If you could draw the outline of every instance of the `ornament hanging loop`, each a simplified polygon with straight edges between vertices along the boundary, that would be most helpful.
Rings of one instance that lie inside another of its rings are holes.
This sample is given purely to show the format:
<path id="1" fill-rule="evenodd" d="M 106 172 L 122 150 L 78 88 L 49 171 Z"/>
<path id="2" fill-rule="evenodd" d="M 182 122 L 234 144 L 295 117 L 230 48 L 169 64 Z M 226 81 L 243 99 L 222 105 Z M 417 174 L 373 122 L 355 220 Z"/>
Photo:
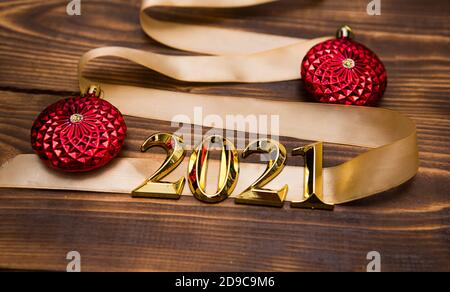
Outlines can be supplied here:
<path id="1" fill-rule="evenodd" d="M 104 93 L 102 89 L 101 89 L 99 85 L 91 85 L 87 88 L 86 93 L 86 94 L 91 95 L 95 95 L 97 97 L 102 99 L 104 97 Z"/>
<path id="2" fill-rule="evenodd" d="M 350 39 L 354 39 L 355 37 L 355 36 L 351 27 L 347 25 L 343 25 L 337 30 L 336 37 L 339 39 L 346 38 Z"/>

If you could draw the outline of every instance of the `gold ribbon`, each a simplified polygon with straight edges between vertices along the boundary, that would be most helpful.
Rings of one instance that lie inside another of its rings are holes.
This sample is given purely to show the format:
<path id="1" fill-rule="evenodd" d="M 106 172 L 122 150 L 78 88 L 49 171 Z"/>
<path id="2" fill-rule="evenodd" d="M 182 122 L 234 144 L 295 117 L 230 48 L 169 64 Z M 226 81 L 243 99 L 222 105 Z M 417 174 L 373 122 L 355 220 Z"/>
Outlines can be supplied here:
<path id="1" fill-rule="evenodd" d="M 198 95 L 111 84 L 101 84 L 107 100 L 119 108 L 125 115 L 169 121 L 178 121 L 175 117 L 181 114 L 188 117 L 195 123 L 194 107 L 202 107 L 204 115 L 216 115 L 225 120 L 227 115 L 280 115 L 280 135 L 295 138 L 373 148 L 342 165 L 323 169 L 323 202 L 330 204 L 338 204 L 363 198 L 395 187 L 411 179 L 418 171 L 418 154 L 415 124 L 410 119 L 394 111 L 376 108 L 265 100 L 239 97 Z M 112 56 L 126 59 L 176 79 L 191 82 L 269 82 L 298 79 L 301 60 L 311 47 L 327 38 L 307 40 L 209 27 L 171 23 L 152 19 L 145 11 L 154 6 L 191 7 L 234 7 L 249 6 L 272 2 L 277 0 L 143 0 L 141 12 L 141 23 L 144 31 L 151 37 L 166 45 L 182 50 L 210 54 L 209 56 L 170 56 L 126 48 L 110 47 L 95 49 L 85 54 L 80 60 L 79 73 L 81 91 L 93 82 L 82 77 L 83 68 L 92 60 L 99 57 Z M 114 192 L 129 192 L 140 183 L 131 186 L 130 182 L 141 181 L 149 174 L 148 161 L 157 160 L 156 154 L 144 163 L 145 159 L 120 159 L 92 177 L 87 174 L 73 176 L 42 168 L 35 157 L 22 155 L 0 168 L 0 187 L 22 187 Z M 303 168 L 289 166 L 277 180 L 286 179 L 281 183 L 290 185 L 291 193 L 287 199 L 293 200 L 297 186 L 300 190 Z M 234 193 L 239 193 L 249 178 L 256 178 L 265 167 L 241 162 L 240 182 Z M 39 172 L 23 172 L 20 168 L 33 169 L 40 168 Z M 213 127 L 206 121 L 202 121 L 200 126 Z M 183 163 L 178 169 L 184 169 L 187 164 Z M 231 127 L 226 130 L 237 130 Z"/>

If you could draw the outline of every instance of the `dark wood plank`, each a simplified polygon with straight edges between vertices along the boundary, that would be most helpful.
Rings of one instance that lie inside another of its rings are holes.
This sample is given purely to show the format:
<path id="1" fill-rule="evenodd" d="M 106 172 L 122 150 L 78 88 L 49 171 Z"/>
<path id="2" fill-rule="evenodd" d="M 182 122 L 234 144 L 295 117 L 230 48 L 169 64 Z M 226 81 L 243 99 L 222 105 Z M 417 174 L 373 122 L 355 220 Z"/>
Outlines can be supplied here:
<path id="1" fill-rule="evenodd" d="M 155 200 L 149 201 L 132 199 L 124 195 L 108 195 L 76 193 L 13 191 L 4 191 L 1 196 L 0 257 L 3 268 L 64 270 L 66 265 L 65 254 L 72 249 L 81 252 L 84 271 L 108 270 L 187 271 L 319 271 L 364 271 L 367 263 L 365 257 L 368 251 L 379 250 L 383 257 L 383 271 L 412 270 L 448 271 L 448 227 L 443 226 L 443 221 L 448 219 L 448 209 L 437 207 L 412 210 L 407 207 L 399 207 L 400 195 L 392 193 L 384 195 L 384 200 L 373 200 L 369 203 L 337 208 L 335 212 L 320 212 L 238 206 L 230 201 L 214 206 L 206 206 L 190 198 L 183 198 L 179 202 Z M 416 184 L 422 181 L 418 178 L 410 188 L 416 188 Z M 413 197 L 420 200 L 422 192 Z"/>
<path id="2" fill-rule="evenodd" d="M 299 37 L 314 37 L 333 34 L 337 27 L 344 22 L 353 25 L 359 40 L 375 50 L 385 62 L 389 73 L 390 83 L 383 106 L 399 109 L 403 106 L 415 109 L 417 113 L 436 104 L 441 105 L 440 112 L 448 115 L 450 110 L 446 102 L 446 93 L 450 86 L 445 78 L 449 73 L 450 61 L 448 57 L 449 41 L 449 24 L 447 20 L 448 10 L 447 5 L 434 5 L 421 1 L 383 1 L 383 15 L 379 17 L 367 17 L 364 2 L 336 1 L 288 0 L 255 8 L 215 10 L 183 9 L 174 10 L 159 9 L 157 15 L 165 19 L 233 27 Z M 79 17 L 68 17 L 65 13 L 65 1 L 14 1 L 14 5 L 8 5 L 10 0 L 3 3 L 0 31 L 2 42 L 0 87 L 62 91 L 78 91 L 76 73 L 77 63 L 81 55 L 89 49 L 109 45 L 123 46 L 153 50 L 157 52 L 177 52 L 161 46 L 147 37 L 140 29 L 138 18 L 139 0 L 125 2 L 120 0 L 108 1 L 88 1 L 83 4 L 84 15 Z M 241 95 L 264 96 L 275 98 L 306 99 L 305 95 L 296 82 L 284 82 L 273 84 L 233 84 L 194 84 L 178 82 L 124 62 L 107 60 L 94 67 L 91 74 L 106 80 L 130 84 L 137 84 L 166 89 L 218 94 L 233 93 Z M 429 15 L 423 11 L 433 11 Z"/>
<path id="3" fill-rule="evenodd" d="M 83 267 L 87 270 L 162 270 L 166 271 L 187 270 L 347 270 L 363 271 L 364 267 L 364 254 L 373 249 L 381 251 L 385 260 L 382 265 L 385 270 L 448 270 L 449 197 L 448 161 L 438 159 L 446 154 L 430 156 L 421 151 L 422 161 L 428 161 L 429 166 L 421 168 L 418 176 L 411 182 L 392 191 L 364 200 L 338 207 L 335 212 L 312 212 L 286 208 L 282 210 L 234 205 L 231 200 L 216 206 L 205 205 L 190 198 L 184 198 L 180 201 L 148 200 L 132 199 L 126 195 L 36 191 L 0 190 L 0 261 L 2 268 L 23 269 L 63 270 L 65 263 L 64 255 L 73 248 L 83 253 Z M 49 100 L 58 100 L 57 96 L 0 92 L 0 135 L 1 163 L 20 153 L 32 153 L 29 143 L 29 129 L 34 117 Z M 140 156 L 136 148 L 150 131 L 171 130 L 167 123 L 126 117 L 130 130 L 123 156 Z M 331 165 L 354 156 L 357 150 L 327 144 L 326 164 Z M 427 131 L 418 129 L 422 148 L 427 149 L 425 141 L 432 145 L 440 141 L 430 141 Z M 291 149 L 298 142 L 283 138 L 283 142 Z M 223 248 L 219 251 L 216 244 L 220 241 Z"/>
<path id="4" fill-rule="evenodd" d="M 338 1 L 288 0 L 255 8 L 215 10 L 184 9 L 159 9 L 153 13 L 159 18 L 182 22 L 218 25 L 299 37 L 312 37 L 332 33 L 343 21 L 355 27 L 359 40 L 375 50 L 385 62 L 389 73 L 389 87 L 381 106 L 401 111 L 415 120 L 418 126 L 421 166 L 418 176 L 405 185 L 374 197 L 337 207 L 334 212 L 323 212 L 243 206 L 236 205 L 230 200 L 218 205 L 205 205 L 191 198 L 183 198 L 179 201 L 133 199 L 126 195 L 22 190 L 0 190 L 0 269 L 21 270 L 66 270 L 66 252 L 73 250 L 81 251 L 84 270 L 215 271 L 251 270 L 256 271 L 342 270 L 365 271 L 367 251 L 381 251 L 384 271 L 450 271 L 449 219 L 450 159 L 450 104 L 449 9 L 445 2 L 402 1 L 383 0 L 383 16 L 371 18 L 365 14 L 365 1 Z M 21 1 L 0 2 L 0 164 L 20 153 L 32 153 L 29 143 L 29 129 L 35 116 L 47 105 L 77 91 L 76 66 L 81 54 L 91 48 L 107 45 L 119 45 L 171 53 L 180 53 L 164 47 L 146 37 L 140 29 L 138 19 L 139 1 L 101 0 L 83 2 L 83 17 L 68 17 L 65 13 L 65 1 Z M 89 71 L 89 75 L 108 81 L 187 92 L 237 95 L 296 100 L 308 100 L 299 82 L 283 82 L 271 84 L 195 84 L 178 82 L 127 63 L 108 59 L 96 63 Z M 130 135 L 121 156 L 132 157 L 142 156 L 136 149 L 152 131 L 171 130 L 169 123 L 126 117 Z M 327 144 L 325 165 L 334 165 L 350 159 L 363 150 Z M 283 137 L 282 141 L 291 149 L 301 142 Z"/>

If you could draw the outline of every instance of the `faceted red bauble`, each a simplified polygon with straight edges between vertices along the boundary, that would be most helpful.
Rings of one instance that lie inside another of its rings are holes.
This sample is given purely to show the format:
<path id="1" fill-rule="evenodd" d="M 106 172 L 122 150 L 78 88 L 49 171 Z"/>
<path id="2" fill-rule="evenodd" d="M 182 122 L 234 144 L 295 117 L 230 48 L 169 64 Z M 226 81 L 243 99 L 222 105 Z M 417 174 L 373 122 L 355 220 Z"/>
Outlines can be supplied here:
<path id="1" fill-rule="evenodd" d="M 46 108 L 35 121 L 31 131 L 31 142 L 33 148 L 42 160 L 55 169 L 67 172 L 85 172 L 102 167 L 118 155 L 124 143 L 127 129 L 125 122 L 119 110 L 93 93 L 83 96 L 62 100 Z"/>
<path id="2" fill-rule="evenodd" d="M 326 41 L 315 46 L 306 54 L 302 63 L 301 70 L 301 74 L 307 91 L 318 101 L 326 103 L 331 103 L 353 105 L 375 105 L 382 97 L 387 85 L 387 76 L 385 68 L 383 64 L 373 52 L 363 45 L 353 41 L 347 37 L 344 37 Z"/>

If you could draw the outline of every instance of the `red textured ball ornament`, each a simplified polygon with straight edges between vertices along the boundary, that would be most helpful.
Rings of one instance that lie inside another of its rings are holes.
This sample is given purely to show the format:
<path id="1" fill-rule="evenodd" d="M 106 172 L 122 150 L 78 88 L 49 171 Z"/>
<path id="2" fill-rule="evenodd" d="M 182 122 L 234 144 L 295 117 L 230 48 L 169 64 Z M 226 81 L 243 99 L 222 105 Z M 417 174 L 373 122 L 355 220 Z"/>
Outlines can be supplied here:
<path id="1" fill-rule="evenodd" d="M 338 31 L 337 38 L 323 42 L 313 47 L 305 56 L 301 68 L 301 74 L 306 89 L 318 102 L 352 105 L 364 105 L 371 106 L 376 104 L 382 97 L 387 85 L 387 76 L 385 68 L 383 64 L 377 56 L 369 49 L 363 45 L 356 42 L 351 39 L 351 30 L 347 25 Z"/>
<path id="2" fill-rule="evenodd" d="M 86 95 L 59 101 L 46 108 L 35 121 L 31 131 L 31 143 L 34 150 L 45 163 L 55 169 L 66 172 L 87 172 L 102 167 L 118 155 L 124 143 L 127 127 L 120 111 L 108 102 L 100 98 L 101 92 L 98 87 L 91 87 Z"/>

